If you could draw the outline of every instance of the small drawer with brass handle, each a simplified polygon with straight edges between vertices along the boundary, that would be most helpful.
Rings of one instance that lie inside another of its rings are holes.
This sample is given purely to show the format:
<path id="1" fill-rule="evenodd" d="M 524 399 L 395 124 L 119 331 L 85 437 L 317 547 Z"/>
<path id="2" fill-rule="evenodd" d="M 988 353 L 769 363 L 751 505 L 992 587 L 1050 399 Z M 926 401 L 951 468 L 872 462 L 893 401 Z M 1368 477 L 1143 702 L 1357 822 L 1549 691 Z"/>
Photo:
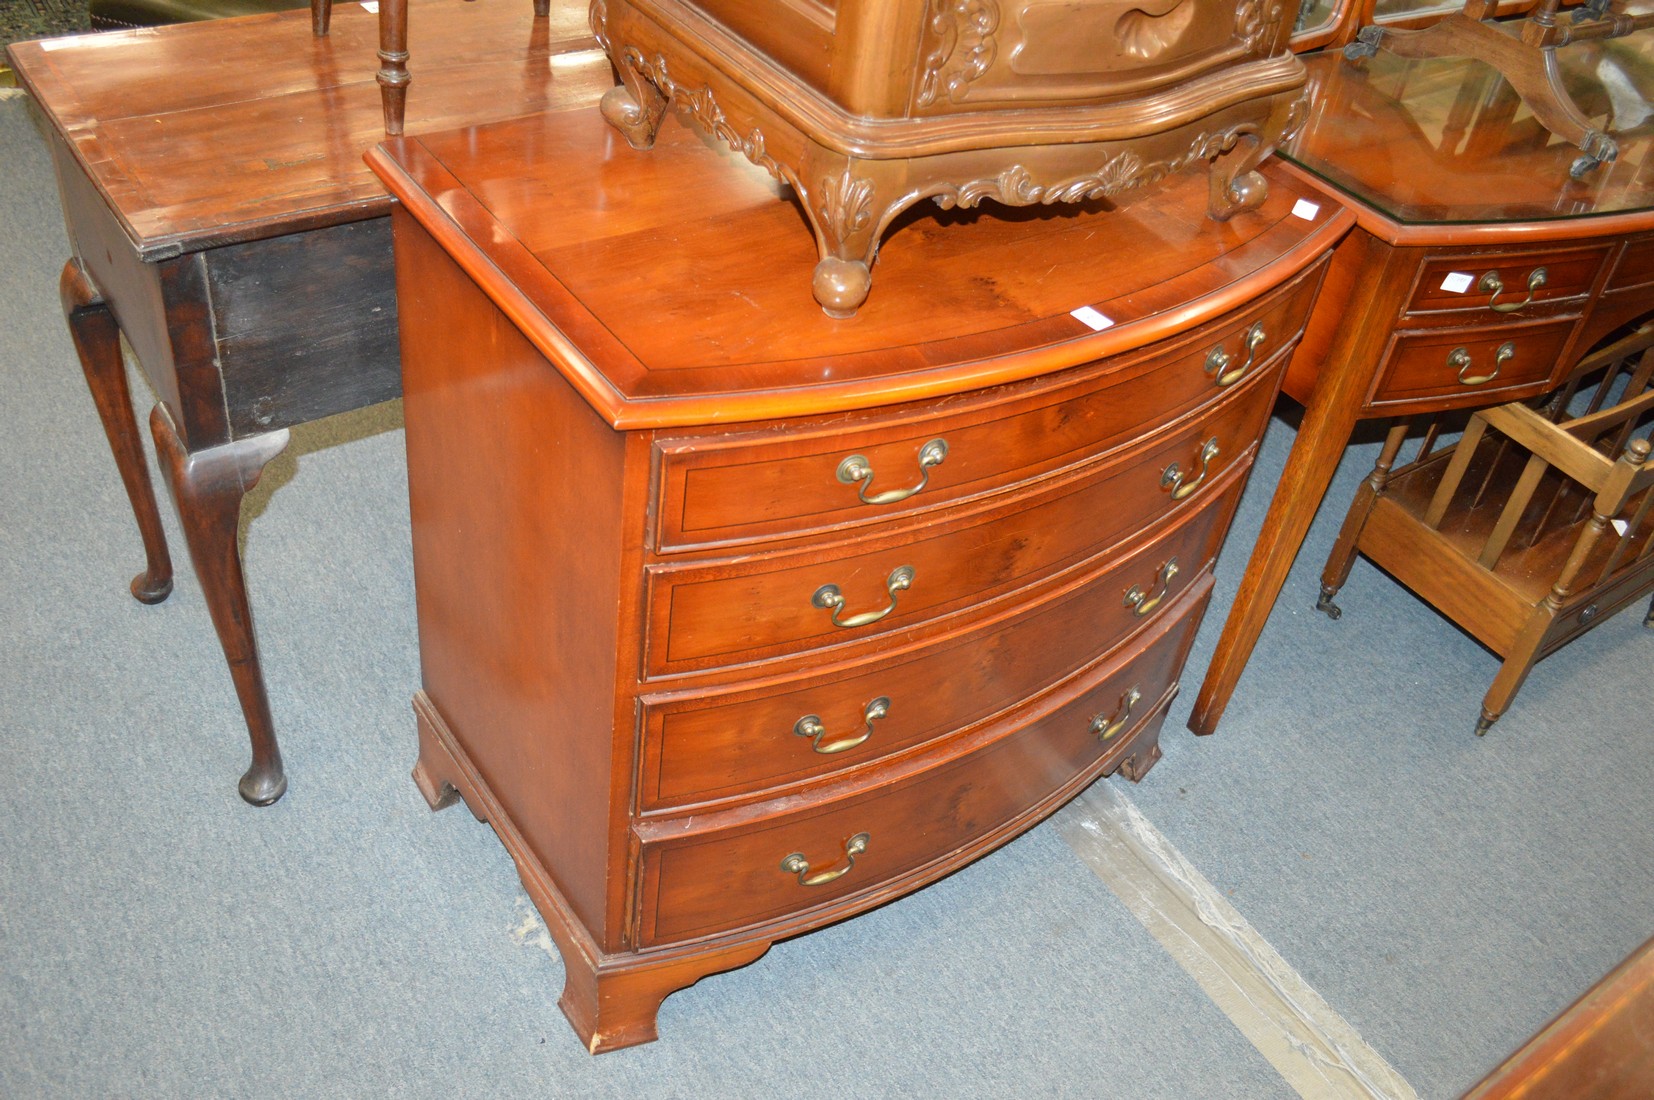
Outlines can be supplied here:
<path id="1" fill-rule="evenodd" d="M 1527 296 L 1520 301 L 1498 301 L 1505 288 L 1505 284 L 1498 271 L 1492 270 L 1485 272 L 1476 283 L 1476 290 L 1489 295 L 1488 308 L 1498 313 L 1514 313 L 1531 304 L 1537 291 L 1546 286 L 1548 279 L 1548 273 L 1544 265 L 1531 270 L 1526 280 Z"/>
<path id="2" fill-rule="evenodd" d="M 798 736 L 810 739 L 812 751 L 824 755 L 834 755 L 860 746 L 873 736 L 875 722 L 886 717 L 889 713 L 890 699 L 883 695 L 870 701 L 863 710 L 864 729 L 850 735 L 823 742 L 828 733 L 819 715 L 809 714 L 798 719 L 792 730 Z"/>
<path id="3" fill-rule="evenodd" d="M 883 491 L 870 496 L 866 493 L 876 476 L 873 467 L 864 455 L 854 454 L 846 457 L 838 465 L 835 476 L 841 484 L 857 486 L 857 496 L 862 503 L 880 506 L 901 502 L 920 492 L 928 485 L 931 469 L 942 464 L 948 453 L 948 445 L 945 439 L 935 438 L 924 444 L 917 454 L 918 482 L 908 487 Z"/>
<path id="4" fill-rule="evenodd" d="M 787 855 L 781 862 L 781 870 L 787 874 L 796 876 L 796 881 L 800 886 L 811 887 L 821 886 L 835 881 L 854 869 L 857 856 L 867 852 L 870 841 L 870 834 L 861 831 L 844 842 L 845 861 L 843 865 L 830 870 L 811 872 L 811 864 L 800 851 Z"/>
<path id="5" fill-rule="evenodd" d="M 1455 347 L 1447 356 L 1447 366 L 1456 369 L 1458 381 L 1464 386 L 1481 386 L 1498 378 L 1504 366 L 1515 354 L 1515 343 L 1508 341 L 1499 346 L 1494 353 L 1491 368 L 1478 367 L 1469 351 L 1463 347 Z"/>
<path id="6" fill-rule="evenodd" d="M 1246 376 L 1253 366 L 1260 346 L 1267 340 L 1264 324 L 1260 320 L 1247 329 L 1241 343 L 1246 356 L 1239 365 L 1232 365 L 1235 357 L 1221 344 L 1213 347 L 1207 356 L 1205 366 L 1206 373 L 1211 374 L 1216 385 L 1220 387 L 1232 386 Z"/>
<path id="7" fill-rule="evenodd" d="M 1140 687 L 1134 685 L 1121 698 L 1118 708 L 1110 715 L 1098 714 L 1093 717 L 1090 724 L 1090 731 L 1101 741 L 1112 740 L 1130 721 L 1134 709 L 1141 699 Z"/>
<path id="8" fill-rule="evenodd" d="M 1577 316 L 1612 251 L 1606 243 L 1521 250 L 1444 250 L 1435 252 L 1423 262 L 1405 314 L 1413 317 L 1461 311 L 1481 324 L 1489 315 L 1533 317 L 1571 313 Z"/>
<path id="9" fill-rule="evenodd" d="M 1157 571 L 1155 585 L 1159 590 L 1158 594 L 1151 597 L 1141 585 L 1133 585 L 1126 594 L 1123 601 L 1124 606 L 1132 609 L 1134 615 L 1140 617 L 1151 614 L 1162 602 L 1170 590 L 1172 582 L 1180 572 L 1177 557 L 1172 557 L 1163 563 Z"/>
<path id="10" fill-rule="evenodd" d="M 1560 358 L 1578 321 L 1571 318 L 1518 319 L 1499 324 L 1407 330 L 1395 334 L 1367 406 L 1374 413 L 1438 412 L 1458 404 L 1472 406 L 1519 398 L 1542 392 L 1553 378 L 1568 367 Z"/>
<path id="11" fill-rule="evenodd" d="M 1218 441 L 1215 437 L 1209 439 L 1202 445 L 1198 458 L 1200 473 L 1191 480 L 1177 463 L 1170 464 L 1163 471 L 1160 481 L 1161 487 L 1170 492 L 1173 501 L 1182 501 L 1197 491 L 1206 480 L 1212 462 L 1222 452 Z"/>
<path id="12" fill-rule="evenodd" d="M 888 605 L 879 610 L 859 613 L 840 619 L 846 600 L 839 587 L 831 583 L 823 585 L 815 591 L 811 598 L 811 603 L 818 608 L 830 611 L 832 626 L 844 629 L 852 629 L 876 623 L 897 609 L 897 593 L 909 589 L 915 578 L 915 571 L 912 566 L 904 565 L 896 568 L 887 577 L 885 586 L 889 599 Z"/>

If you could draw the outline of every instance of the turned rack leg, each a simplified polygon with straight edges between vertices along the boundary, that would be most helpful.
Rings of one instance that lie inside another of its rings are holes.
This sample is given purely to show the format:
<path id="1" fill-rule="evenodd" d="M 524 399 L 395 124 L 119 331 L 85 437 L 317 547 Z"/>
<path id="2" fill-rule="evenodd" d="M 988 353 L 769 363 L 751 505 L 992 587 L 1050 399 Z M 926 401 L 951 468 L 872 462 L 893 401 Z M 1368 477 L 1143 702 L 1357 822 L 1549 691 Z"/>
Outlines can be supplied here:
<path id="1" fill-rule="evenodd" d="M 1315 608 L 1337 621 L 1343 613 L 1332 600 L 1348 579 L 1356 557 L 1361 533 L 1379 497 L 1384 493 L 1396 458 L 1407 437 L 1409 426 L 1405 420 L 1392 427 L 1371 473 L 1358 490 L 1324 567 L 1320 592 Z"/>
<path id="2" fill-rule="evenodd" d="M 285 429 L 191 453 L 186 449 L 164 404 L 155 406 L 149 421 L 162 470 L 178 510 L 190 553 L 242 707 L 251 742 L 252 764 L 239 782 L 240 796 L 253 805 L 266 806 L 278 800 L 288 787 L 260 666 L 237 539 L 241 504 L 245 494 L 256 485 L 266 465 L 288 445 L 289 432 Z"/>
<path id="3" fill-rule="evenodd" d="M 131 580 L 130 591 L 139 601 L 150 605 L 164 600 L 173 589 L 173 569 L 139 433 L 121 350 L 119 328 L 109 308 L 73 259 L 64 265 L 60 279 L 60 294 L 66 321 L 138 526 L 147 559 L 147 569 Z"/>

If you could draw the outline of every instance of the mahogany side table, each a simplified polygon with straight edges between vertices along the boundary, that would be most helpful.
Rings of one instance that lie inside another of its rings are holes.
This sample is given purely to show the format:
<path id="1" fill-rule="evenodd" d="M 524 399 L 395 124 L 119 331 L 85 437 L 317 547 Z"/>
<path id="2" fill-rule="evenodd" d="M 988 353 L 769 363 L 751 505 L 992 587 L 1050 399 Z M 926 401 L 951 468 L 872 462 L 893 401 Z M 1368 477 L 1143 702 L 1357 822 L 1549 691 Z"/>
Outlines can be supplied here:
<path id="1" fill-rule="evenodd" d="M 13 67 L 45 117 L 73 254 L 60 280 L 66 318 L 143 537 L 148 567 L 131 584 L 138 600 L 157 603 L 172 591 L 172 569 L 133 411 L 121 351 L 123 337 L 160 399 L 149 418 L 160 460 L 247 722 L 254 760 L 239 785 L 245 800 L 262 806 L 280 798 L 287 784 L 262 677 L 237 541 L 240 504 L 268 462 L 287 446 L 289 426 L 397 397 L 401 389 L 389 222 L 390 200 L 360 157 L 381 135 L 380 97 L 368 66 L 378 36 L 375 17 L 353 3 L 334 11 L 330 35 L 313 37 L 309 11 L 290 12 L 17 44 L 8 48 Z M 548 19 L 534 19 L 526 6 L 437 3 L 420 5 L 426 84 L 414 121 L 422 128 L 531 114 L 596 95 L 612 83 L 607 61 L 585 28 L 585 9 L 564 6 Z"/>
<path id="2" fill-rule="evenodd" d="M 1620 133 L 1620 159 L 1574 181 L 1568 171 L 1577 149 L 1547 132 L 1488 67 L 1471 61 L 1409 61 L 1383 53 L 1358 63 L 1330 53 L 1310 59 L 1311 118 L 1282 153 L 1303 179 L 1354 208 L 1359 224 L 1336 249 L 1327 284 L 1282 388 L 1307 409 L 1188 723 L 1196 733 L 1212 733 L 1221 718 L 1357 422 L 1497 404 L 1544 394 L 1600 337 L 1654 310 L 1654 138 L 1647 127 Z M 1578 47 L 1569 59 L 1580 66 L 1619 66 L 1644 87 L 1654 78 L 1654 38 L 1643 36 Z"/>

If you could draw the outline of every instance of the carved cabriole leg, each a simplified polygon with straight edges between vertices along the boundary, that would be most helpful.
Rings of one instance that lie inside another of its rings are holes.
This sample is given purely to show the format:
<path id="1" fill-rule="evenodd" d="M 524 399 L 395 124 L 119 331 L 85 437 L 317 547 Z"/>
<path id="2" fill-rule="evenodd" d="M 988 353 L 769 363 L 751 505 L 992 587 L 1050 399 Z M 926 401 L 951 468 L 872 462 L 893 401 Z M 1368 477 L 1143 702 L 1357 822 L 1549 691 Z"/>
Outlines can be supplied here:
<path id="1" fill-rule="evenodd" d="M 817 241 L 819 260 L 812 277 L 812 293 L 827 315 L 840 320 L 853 316 L 866 299 L 871 288 L 871 271 L 883 232 L 895 215 L 915 201 L 916 196 L 897 194 L 901 179 L 890 163 L 860 162 L 815 146 L 807 152 L 795 187 Z"/>
<path id="2" fill-rule="evenodd" d="M 110 310 L 74 259 L 64 265 L 60 279 L 60 294 L 66 321 L 138 526 L 147 557 L 147 570 L 133 578 L 129 588 L 138 601 L 151 605 L 165 599 L 173 589 L 172 566 L 141 441 L 120 346 L 119 329 Z"/>
<path id="3" fill-rule="evenodd" d="M 286 447 L 290 433 L 285 429 L 191 453 L 185 449 L 165 405 L 157 405 L 150 416 L 150 425 L 162 469 L 180 515 L 186 541 L 247 722 L 253 762 L 238 784 L 242 798 L 254 805 L 269 805 L 282 797 L 287 785 L 261 672 L 237 539 L 241 501 L 257 482 L 265 466 Z"/>
<path id="4" fill-rule="evenodd" d="M 314 37 L 324 37 L 329 33 L 331 16 L 332 0 L 311 0 L 312 28 Z"/>
<path id="5" fill-rule="evenodd" d="M 1227 220 L 1237 214 L 1261 206 L 1268 194 L 1268 183 L 1256 168 L 1274 152 L 1279 144 L 1294 134 L 1308 115 L 1308 94 L 1285 93 L 1277 95 L 1271 103 L 1268 117 L 1255 130 L 1243 129 L 1236 134 L 1233 145 L 1213 159 L 1209 173 L 1208 212 L 1214 220 Z"/>
<path id="6" fill-rule="evenodd" d="M 378 56 L 382 64 L 375 77 L 381 88 L 382 107 L 386 134 L 393 136 L 403 134 L 407 88 L 410 78 L 407 66 L 409 55 L 407 44 L 407 0 L 381 0 L 379 11 L 379 45 Z"/>
<path id="7" fill-rule="evenodd" d="M 648 149 L 653 145 L 668 102 L 666 95 L 647 77 L 633 65 L 623 64 L 616 67 L 622 83 L 604 94 L 600 102 L 600 110 L 604 118 L 622 134 L 634 149 Z"/>
<path id="8" fill-rule="evenodd" d="M 1341 618 L 1341 611 L 1332 601 L 1347 580 L 1353 566 L 1361 532 L 1377 500 L 1385 491 L 1393 465 L 1408 433 L 1408 424 L 1404 421 L 1391 428 L 1372 472 L 1359 488 L 1324 567 L 1320 594 L 1315 607 L 1334 620 Z"/>
<path id="9" fill-rule="evenodd" d="M 575 917 L 509 818 L 499 811 L 430 698 L 422 691 L 414 697 L 420 749 L 412 777 L 434 811 L 453 804 L 458 796 L 480 821 L 490 823 L 516 864 L 521 879 L 557 947 L 565 968 L 565 984 L 558 1004 L 590 1053 L 602 1053 L 655 1040 L 658 1011 L 666 996 L 709 975 L 750 964 L 770 948 L 770 941 L 746 941 L 690 951 L 661 951 L 652 957 L 629 954 L 603 955 L 588 937 L 577 932 Z"/>

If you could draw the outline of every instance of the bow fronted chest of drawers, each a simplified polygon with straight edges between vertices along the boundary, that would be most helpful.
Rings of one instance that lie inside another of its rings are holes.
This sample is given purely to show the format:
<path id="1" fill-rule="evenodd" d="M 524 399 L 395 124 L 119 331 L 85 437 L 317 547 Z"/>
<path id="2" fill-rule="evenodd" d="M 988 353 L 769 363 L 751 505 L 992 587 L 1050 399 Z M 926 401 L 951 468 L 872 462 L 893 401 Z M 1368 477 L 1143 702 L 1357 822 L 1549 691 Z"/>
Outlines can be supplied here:
<path id="1" fill-rule="evenodd" d="M 850 321 L 833 321 L 793 291 L 816 257 L 772 178 L 669 120 L 652 152 L 629 150 L 591 108 L 390 143 L 369 160 L 401 202 L 394 217 L 422 671 L 416 779 L 434 807 L 460 796 L 500 834 L 561 950 L 567 973 L 561 1007 L 592 1051 L 652 1040 L 660 999 L 705 975 L 755 960 L 773 941 L 849 916 L 924 885 L 1024 831 L 1100 775 L 1142 776 L 1159 756 L 1157 735 L 1212 585 L 1211 570 L 1279 384 L 1348 214 L 1277 175 L 1261 208 L 1214 223 L 1201 175 L 1174 177 L 1149 201 L 1116 209 L 914 221 L 882 267 L 885 290 Z"/>

